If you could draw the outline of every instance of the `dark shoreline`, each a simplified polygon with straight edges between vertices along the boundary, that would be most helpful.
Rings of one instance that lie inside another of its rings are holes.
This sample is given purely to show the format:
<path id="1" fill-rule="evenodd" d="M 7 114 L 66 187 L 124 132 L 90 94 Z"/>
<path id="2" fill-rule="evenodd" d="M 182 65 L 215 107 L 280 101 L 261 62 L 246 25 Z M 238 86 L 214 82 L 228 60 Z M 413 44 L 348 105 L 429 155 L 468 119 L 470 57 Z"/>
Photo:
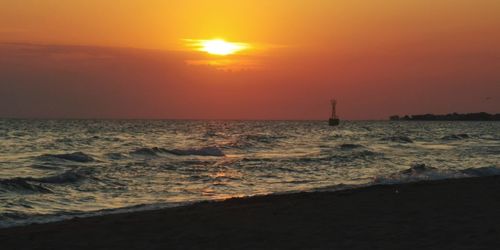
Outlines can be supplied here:
<path id="1" fill-rule="evenodd" d="M 435 114 L 411 115 L 406 115 L 401 117 L 397 115 L 390 116 L 389 119 L 392 121 L 500 121 L 500 113 L 496 114 L 491 114 L 484 112 L 477 113 L 469 113 L 465 114 L 453 113 L 443 115 Z"/>
<path id="2" fill-rule="evenodd" d="M 0 242 L 2 249 L 282 249 L 475 249 L 498 249 L 500 243 L 500 176 L 445 180 L 393 185 L 381 185 L 341 191 L 285 194 L 232 199 L 220 202 L 204 202 L 187 206 L 148 211 L 80 218 L 59 222 L 0 229 Z"/>

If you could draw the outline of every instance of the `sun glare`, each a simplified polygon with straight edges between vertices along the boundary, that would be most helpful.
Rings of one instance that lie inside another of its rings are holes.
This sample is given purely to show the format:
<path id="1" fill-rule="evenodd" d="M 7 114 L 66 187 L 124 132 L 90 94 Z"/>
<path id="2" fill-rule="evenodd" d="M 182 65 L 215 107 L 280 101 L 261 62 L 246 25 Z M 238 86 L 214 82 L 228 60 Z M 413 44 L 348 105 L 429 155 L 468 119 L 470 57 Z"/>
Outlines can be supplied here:
<path id="1" fill-rule="evenodd" d="M 200 40 L 198 46 L 198 50 L 206 52 L 213 55 L 217 55 L 224 56 L 233 54 L 239 52 L 248 48 L 248 44 L 242 43 L 228 42 L 221 39 L 214 39 L 212 40 Z"/>

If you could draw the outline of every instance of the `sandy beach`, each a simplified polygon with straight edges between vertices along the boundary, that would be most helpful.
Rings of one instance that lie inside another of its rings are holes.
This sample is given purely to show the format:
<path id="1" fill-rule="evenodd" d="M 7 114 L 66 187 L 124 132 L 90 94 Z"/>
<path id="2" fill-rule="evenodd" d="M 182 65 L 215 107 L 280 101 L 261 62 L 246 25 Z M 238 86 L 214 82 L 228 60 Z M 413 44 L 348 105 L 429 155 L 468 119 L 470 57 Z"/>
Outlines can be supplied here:
<path id="1" fill-rule="evenodd" d="M 1 249 L 498 249 L 500 242 L 500 176 L 447 180 L 395 185 L 375 186 L 344 191 L 288 194 L 226 200 L 222 202 L 208 202 L 168 209 L 69 220 L 61 222 L 4 229 L 0 230 Z"/>

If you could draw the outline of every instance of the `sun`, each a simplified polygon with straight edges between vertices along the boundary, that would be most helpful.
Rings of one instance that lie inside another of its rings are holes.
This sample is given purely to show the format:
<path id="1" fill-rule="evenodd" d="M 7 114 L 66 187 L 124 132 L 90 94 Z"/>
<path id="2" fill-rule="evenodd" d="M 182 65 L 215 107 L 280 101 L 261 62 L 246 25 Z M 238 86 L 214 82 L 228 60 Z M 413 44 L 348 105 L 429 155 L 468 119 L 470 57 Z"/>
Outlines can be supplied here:
<path id="1" fill-rule="evenodd" d="M 234 54 L 241 51 L 246 49 L 249 47 L 248 44 L 242 43 L 228 42 L 222 39 L 213 39 L 211 40 L 200 40 L 198 45 L 199 49 L 198 50 L 206 52 L 213 55 L 217 55 L 224 56 Z"/>

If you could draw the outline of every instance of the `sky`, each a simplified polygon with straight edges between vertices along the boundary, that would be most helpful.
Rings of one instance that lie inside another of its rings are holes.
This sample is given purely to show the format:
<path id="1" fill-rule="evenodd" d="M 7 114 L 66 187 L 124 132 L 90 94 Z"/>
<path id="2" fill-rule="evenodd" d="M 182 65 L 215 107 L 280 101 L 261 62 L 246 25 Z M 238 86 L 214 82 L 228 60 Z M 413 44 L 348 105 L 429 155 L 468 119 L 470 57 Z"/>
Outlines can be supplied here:
<path id="1" fill-rule="evenodd" d="M 119 0 L 0 0 L 0 117 L 69 118 L 141 118 L 174 119 L 327 119 L 330 113 L 329 99 L 337 98 L 340 119 L 386 119 L 390 115 L 461 112 L 500 112 L 500 1 L 494 0 L 307 0 L 202 1 L 198 0 Z M 213 55 L 193 49 L 187 42 L 215 38 L 251 45 L 247 50 L 227 56 Z"/>

